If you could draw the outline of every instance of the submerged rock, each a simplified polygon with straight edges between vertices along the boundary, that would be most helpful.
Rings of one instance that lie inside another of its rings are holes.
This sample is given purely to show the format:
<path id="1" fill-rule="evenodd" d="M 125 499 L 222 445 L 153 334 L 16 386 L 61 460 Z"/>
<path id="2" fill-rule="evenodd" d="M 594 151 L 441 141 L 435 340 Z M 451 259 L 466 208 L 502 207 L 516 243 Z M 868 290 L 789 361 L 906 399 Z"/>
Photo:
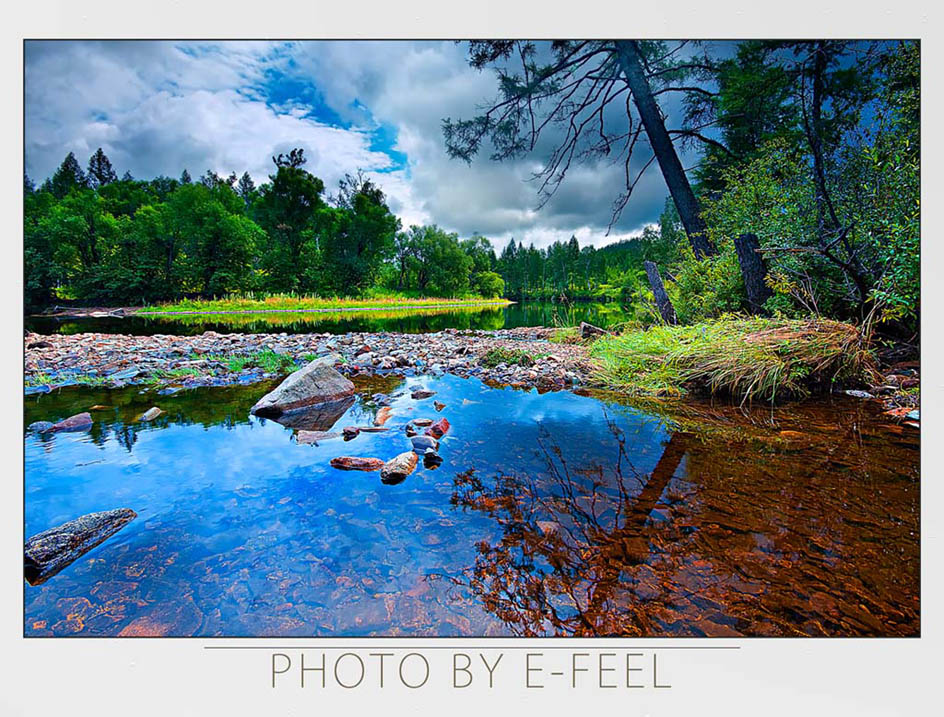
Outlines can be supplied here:
<path id="1" fill-rule="evenodd" d="M 317 445 L 319 442 L 339 437 L 342 435 L 335 432 L 315 431 L 299 430 L 296 436 L 297 443 L 301 445 Z"/>
<path id="2" fill-rule="evenodd" d="M 31 585 L 41 584 L 118 531 L 137 516 L 133 510 L 125 508 L 87 514 L 58 526 L 42 532 L 29 538 L 24 545 L 24 576 Z"/>
<path id="3" fill-rule="evenodd" d="M 388 406 L 383 406 L 378 412 L 374 420 L 374 426 L 381 426 L 388 420 L 392 413 L 392 409 Z"/>
<path id="4" fill-rule="evenodd" d="M 153 420 L 163 413 L 161 409 L 157 407 L 153 407 L 144 412 L 138 420 L 148 422 Z"/>
<path id="5" fill-rule="evenodd" d="M 425 433 L 438 439 L 450 430 L 450 424 L 446 418 L 441 418 L 426 429 Z"/>
<path id="6" fill-rule="evenodd" d="M 437 440 L 431 436 L 427 435 L 412 437 L 411 441 L 414 452 L 422 454 L 428 451 L 434 451 L 438 450 L 439 445 Z"/>
<path id="7" fill-rule="evenodd" d="M 331 466 L 343 470 L 357 470 L 371 472 L 379 470 L 385 466 L 384 461 L 378 458 L 365 457 L 341 456 L 332 459 L 330 462 Z"/>
<path id="8" fill-rule="evenodd" d="M 43 433 L 48 432 L 53 428 L 54 424 L 48 421 L 38 421 L 30 424 L 27 428 L 28 431 L 39 433 Z"/>
<path id="9" fill-rule="evenodd" d="M 84 412 L 70 417 L 54 424 L 49 428 L 49 432 L 58 432 L 81 431 L 87 430 L 92 427 L 93 421 L 89 412 Z"/>
<path id="10" fill-rule="evenodd" d="M 260 399 L 251 409 L 251 413 L 265 417 L 277 417 L 286 412 L 321 404 L 340 401 L 354 394 L 354 384 L 334 369 L 336 358 L 333 354 L 313 361 L 303 368 L 289 375 L 280 385 Z"/>
<path id="11" fill-rule="evenodd" d="M 409 451 L 401 454 L 383 464 L 381 471 L 381 479 L 387 482 L 400 482 L 415 470 L 418 460 L 416 453 Z"/>

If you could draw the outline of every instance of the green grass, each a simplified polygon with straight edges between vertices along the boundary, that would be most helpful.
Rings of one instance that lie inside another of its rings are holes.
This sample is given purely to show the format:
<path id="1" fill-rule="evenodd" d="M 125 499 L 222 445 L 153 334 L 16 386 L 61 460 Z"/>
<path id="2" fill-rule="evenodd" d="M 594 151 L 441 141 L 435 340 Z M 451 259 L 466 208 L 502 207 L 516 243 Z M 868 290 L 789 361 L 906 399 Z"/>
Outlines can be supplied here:
<path id="1" fill-rule="evenodd" d="M 589 350 L 596 364 L 596 379 L 600 384 L 631 395 L 644 396 L 678 396 L 690 391 L 724 395 L 744 401 L 761 399 L 772 402 L 778 399 L 802 397 L 814 392 L 827 390 L 837 383 L 857 383 L 866 381 L 874 370 L 874 360 L 858 327 L 835 321 L 728 317 L 690 326 L 666 326 L 629 330 L 619 335 L 600 337 Z"/>
<path id="2" fill-rule="evenodd" d="M 50 385 L 54 384 L 54 379 L 43 371 L 26 377 L 26 385 L 31 386 Z"/>
<path id="3" fill-rule="evenodd" d="M 136 313 L 143 314 L 186 312 L 235 312 L 258 311 L 295 311 L 315 309 L 396 308 L 400 306 L 444 306 L 486 302 L 503 304 L 510 303 L 503 299 L 489 299 L 474 295 L 458 298 L 446 298 L 415 296 L 403 293 L 374 291 L 363 297 L 324 297 L 287 294 L 267 295 L 244 294 L 209 300 L 185 300 L 142 307 Z"/>
<path id="4" fill-rule="evenodd" d="M 479 359 L 480 365 L 490 368 L 494 368 L 501 364 L 517 364 L 523 366 L 532 366 L 536 359 L 547 357 L 548 353 L 535 354 L 522 350 L 497 347 L 490 350 Z"/>
<path id="5" fill-rule="evenodd" d="M 277 353 L 268 348 L 258 352 L 250 354 L 215 354 L 193 355 L 205 360 L 219 362 L 230 372 L 238 373 L 247 368 L 260 368 L 269 373 L 285 373 L 295 368 L 295 361 L 290 355 Z"/>

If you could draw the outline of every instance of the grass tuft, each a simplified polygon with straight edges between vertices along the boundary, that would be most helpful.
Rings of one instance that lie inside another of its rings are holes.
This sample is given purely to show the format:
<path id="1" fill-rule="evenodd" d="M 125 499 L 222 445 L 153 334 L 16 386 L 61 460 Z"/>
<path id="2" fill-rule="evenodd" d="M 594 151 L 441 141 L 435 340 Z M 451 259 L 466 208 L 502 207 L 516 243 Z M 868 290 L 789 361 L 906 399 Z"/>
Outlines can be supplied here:
<path id="1" fill-rule="evenodd" d="M 633 395 L 662 395 L 677 396 L 692 391 L 724 395 L 745 401 L 757 399 L 773 402 L 778 399 L 805 397 L 813 392 L 829 390 L 835 383 L 867 381 L 875 371 L 875 363 L 864 336 L 856 326 L 836 321 L 727 317 L 691 326 L 663 326 L 642 330 L 630 330 L 620 335 L 600 338 L 589 349 L 597 365 L 596 377 L 603 385 Z"/>

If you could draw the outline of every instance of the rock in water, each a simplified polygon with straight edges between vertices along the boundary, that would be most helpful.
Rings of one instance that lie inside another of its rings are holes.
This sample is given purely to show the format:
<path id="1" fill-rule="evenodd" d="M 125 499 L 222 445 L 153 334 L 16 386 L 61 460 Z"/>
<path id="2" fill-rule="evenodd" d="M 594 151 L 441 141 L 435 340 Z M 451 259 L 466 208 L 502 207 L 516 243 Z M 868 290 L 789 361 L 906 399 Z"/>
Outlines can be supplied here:
<path id="1" fill-rule="evenodd" d="M 388 406 L 383 406 L 378 412 L 374 420 L 374 426 L 382 426 L 389 418 L 392 413 L 392 409 Z"/>
<path id="2" fill-rule="evenodd" d="M 423 463 L 426 470 L 433 470 L 439 467 L 443 461 L 442 457 L 437 453 L 433 451 L 427 451 L 424 455 Z"/>
<path id="3" fill-rule="evenodd" d="M 28 431 L 39 433 L 44 433 L 49 431 L 53 428 L 54 424 L 48 421 L 38 421 L 30 424 L 27 428 Z"/>
<path id="4" fill-rule="evenodd" d="M 70 417 L 52 425 L 49 431 L 52 432 L 80 431 L 87 430 L 92 427 L 93 421 L 89 412 L 84 412 Z"/>
<path id="5" fill-rule="evenodd" d="M 855 398 L 864 399 L 871 399 L 875 397 L 866 391 L 856 390 L 846 390 L 845 394 Z"/>
<path id="6" fill-rule="evenodd" d="M 438 441 L 431 436 L 427 435 L 413 437 L 411 440 L 413 451 L 417 453 L 422 454 L 428 451 L 434 451 L 438 450 Z"/>
<path id="7" fill-rule="evenodd" d="M 434 407 L 437 412 L 441 412 L 446 406 L 447 405 L 438 401 L 434 401 Z"/>
<path id="8" fill-rule="evenodd" d="M 400 482 L 415 470 L 418 460 L 416 453 L 409 451 L 400 454 L 384 464 L 381 470 L 381 479 L 386 482 Z"/>
<path id="9" fill-rule="evenodd" d="M 322 441 L 340 437 L 341 434 L 333 432 L 299 430 L 296 436 L 297 443 L 301 445 L 316 445 Z"/>
<path id="10" fill-rule="evenodd" d="M 148 422 L 156 418 L 164 412 L 159 407 L 152 407 L 140 416 L 139 420 L 142 421 Z"/>
<path id="11" fill-rule="evenodd" d="M 337 422 L 356 401 L 355 396 L 350 396 L 339 401 L 328 402 L 286 411 L 281 414 L 273 420 L 288 428 L 310 431 L 327 431 L 333 428 Z"/>
<path id="12" fill-rule="evenodd" d="M 343 470 L 358 470 L 372 472 L 380 469 L 384 467 L 384 461 L 378 458 L 364 457 L 341 456 L 331 459 L 330 464 L 334 467 Z"/>
<path id="13" fill-rule="evenodd" d="M 356 437 L 360 433 L 360 429 L 355 426 L 347 426 L 342 429 L 343 438 L 347 441 L 351 440 Z"/>
<path id="14" fill-rule="evenodd" d="M 432 419 L 426 418 L 417 418 L 412 421 L 413 424 L 419 427 L 425 427 L 429 426 L 433 423 Z"/>
<path id="15" fill-rule="evenodd" d="M 136 517 L 136 513 L 130 509 L 124 508 L 87 514 L 56 527 L 44 531 L 28 539 L 24 546 L 24 576 L 31 585 L 41 584 L 115 533 Z"/>
<path id="16" fill-rule="evenodd" d="M 450 424 L 446 418 L 441 418 L 426 429 L 425 433 L 438 439 L 450 430 Z"/>
<path id="17" fill-rule="evenodd" d="M 354 384 L 333 368 L 337 358 L 334 354 L 314 360 L 303 368 L 291 374 L 275 389 L 261 398 L 251 409 L 251 413 L 265 417 L 276 417 L 286 412 L 319 404 L 339 401 L 353 395 L 354 391 Z"/>
<path id="18" fill-rule="evenodd" d="M 418 389 L 411 392 L 411 397 L 415 400 L 421 400 L 433 396 L 437 392 L 424 389 Z"/>

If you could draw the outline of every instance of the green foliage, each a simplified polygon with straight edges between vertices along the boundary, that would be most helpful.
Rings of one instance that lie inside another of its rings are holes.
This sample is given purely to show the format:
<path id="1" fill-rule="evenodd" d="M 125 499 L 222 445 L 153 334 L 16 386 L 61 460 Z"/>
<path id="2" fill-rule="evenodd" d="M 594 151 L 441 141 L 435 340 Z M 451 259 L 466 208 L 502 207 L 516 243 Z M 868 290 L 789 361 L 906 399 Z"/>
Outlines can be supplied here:
<path id="1" fill-rule="evenodd" d="M 538 357 L 524 350 L 496 347 L 491 349 L 479 359 L 479 363 L 484 367 L 494 368 L 501 364 L 516 364 L 522 366 L 531 366 Z"/>
<path id="2" fill-rule="evenodd" d="M 744 290 L 742 276 L 732 241 L 716 242 L 720 254 L 697 260 L 687 243 L 682 245 L 683 257 L 676 270 L 674 283 L 670 284 L 668 290 L 680 323 L 694 323 L 739 311 L 744 301 Z"/>

